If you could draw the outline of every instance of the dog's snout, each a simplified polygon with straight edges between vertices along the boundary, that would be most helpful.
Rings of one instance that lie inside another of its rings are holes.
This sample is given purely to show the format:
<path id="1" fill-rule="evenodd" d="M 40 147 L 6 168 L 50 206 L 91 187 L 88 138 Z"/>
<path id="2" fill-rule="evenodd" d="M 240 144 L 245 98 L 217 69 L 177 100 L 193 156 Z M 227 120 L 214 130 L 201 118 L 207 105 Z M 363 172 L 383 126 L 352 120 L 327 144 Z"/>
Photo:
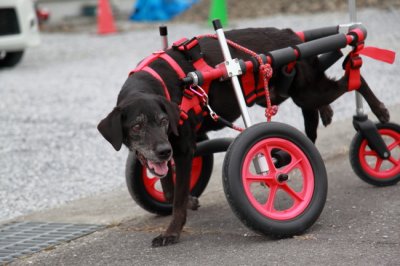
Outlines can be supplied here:
<path id="1" fill-rule="evenodd" d="M 158 158 L 163 159 L 169 159 L 172 153 L 172 149 L 170 145 L 168 144 L 158 144 L 155 151 Z"/>

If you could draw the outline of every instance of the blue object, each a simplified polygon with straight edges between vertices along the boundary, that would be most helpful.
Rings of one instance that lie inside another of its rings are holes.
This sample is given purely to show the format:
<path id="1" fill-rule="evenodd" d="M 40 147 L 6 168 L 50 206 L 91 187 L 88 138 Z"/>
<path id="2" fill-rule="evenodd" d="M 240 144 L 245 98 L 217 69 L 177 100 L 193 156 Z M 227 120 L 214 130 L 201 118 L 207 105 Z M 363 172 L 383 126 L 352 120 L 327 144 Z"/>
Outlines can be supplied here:
<path id="1" fill-rule="evenodd" d="M 137 0 L 132 15 L 130 16 L 130 20 L 137 21 L 164 21 L 169 20 L 188 9 L 194 4 L 198 2 L 198 0 Z"/>

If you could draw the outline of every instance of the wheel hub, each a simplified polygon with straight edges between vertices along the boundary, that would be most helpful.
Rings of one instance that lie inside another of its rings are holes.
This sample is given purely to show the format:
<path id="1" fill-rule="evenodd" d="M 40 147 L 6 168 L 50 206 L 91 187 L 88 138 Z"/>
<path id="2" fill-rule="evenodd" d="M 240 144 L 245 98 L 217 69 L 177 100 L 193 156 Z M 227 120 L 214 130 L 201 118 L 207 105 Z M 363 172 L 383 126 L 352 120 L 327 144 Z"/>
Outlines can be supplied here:
<path id="1" fill-rule="evenodd" d="M 280 175 L 279 173 L 276 177 L 276 181 L 277 179 L 278 183 L 282 183 L 287 181 L 289 178 L 290 177 L 286 174 L 282 173 Z"/>

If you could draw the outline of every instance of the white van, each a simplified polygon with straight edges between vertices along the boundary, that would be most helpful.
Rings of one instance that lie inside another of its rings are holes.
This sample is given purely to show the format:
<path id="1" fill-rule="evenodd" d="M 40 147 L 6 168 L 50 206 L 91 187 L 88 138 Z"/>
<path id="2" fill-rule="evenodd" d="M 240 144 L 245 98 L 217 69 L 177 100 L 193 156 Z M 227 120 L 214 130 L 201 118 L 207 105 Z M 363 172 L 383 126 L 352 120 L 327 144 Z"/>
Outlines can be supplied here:
<path id="1" fill-rule="evenodd" d="M 33 0 L 0 0 L 0 67 L 12 67 L 19 63 L 26 48 L 32 46 L 37 46 L 40 42 L 39 31 L 37 18 Z"/>

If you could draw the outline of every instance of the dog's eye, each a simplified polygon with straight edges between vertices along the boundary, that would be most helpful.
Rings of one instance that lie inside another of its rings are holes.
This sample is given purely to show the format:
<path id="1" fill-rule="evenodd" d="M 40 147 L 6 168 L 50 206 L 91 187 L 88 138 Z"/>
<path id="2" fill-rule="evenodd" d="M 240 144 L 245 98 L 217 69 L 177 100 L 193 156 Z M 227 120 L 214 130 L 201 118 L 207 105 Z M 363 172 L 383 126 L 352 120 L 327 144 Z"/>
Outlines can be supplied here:
<path id="1" fill-rule="evenodd" d="M 133 125 L 131 128 L 133 132 L 139 132 L 142 128 L 142 124 L 140 123 Z"/>
<path id="2" fill-rule="evenodd" d="M 162 118 L 160 122 L 161 126 L 168 126 L 169 122 L 170 121 L 166 118 Z"/>

